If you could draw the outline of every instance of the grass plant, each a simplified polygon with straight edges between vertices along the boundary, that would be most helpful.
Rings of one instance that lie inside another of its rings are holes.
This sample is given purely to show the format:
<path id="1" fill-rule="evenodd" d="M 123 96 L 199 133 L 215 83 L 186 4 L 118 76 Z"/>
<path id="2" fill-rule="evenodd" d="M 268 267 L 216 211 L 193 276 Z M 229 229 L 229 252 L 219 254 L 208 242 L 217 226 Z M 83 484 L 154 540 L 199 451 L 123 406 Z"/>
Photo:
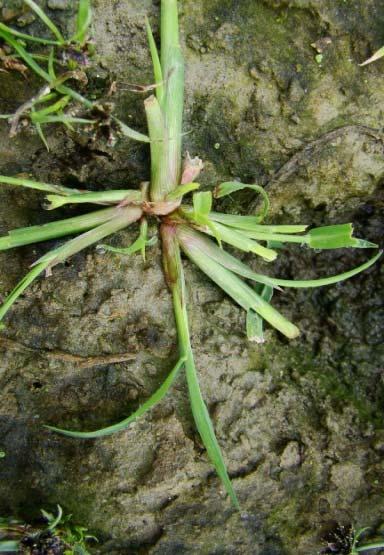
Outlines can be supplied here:
<path id="1" fill-rule="evenodd" d="M 0 518 L 0 553 L 61 553 L 64 555 L 90 555 L 86 545 L 90 541 L 98 541 L 95 537 L 87 534 L 87 529 L 82 526 L 74 524 L 72 520 L 72 515 L 64 515 L 62 508 L 58 505 L 56 515 L 42 509 L 41 512 L 44 522 L 44 526 L 32 526 L 23 522 L 10 518 Z"/>
<path id="2" fill-rule="evenodd" d="M 165 396 L 181 371 L 185 372 L 193 417 L 209 457 L 235 508 L 240 507 L 200 389 L 190 336 L 187 311 L 188 298 L 181 253 L 188 257 L 247 313 L 247 333 L 250 340 L 263 342 L 263 326 L 265 321 L 291 340 L 299 336 L 299 329 L 271 305 L 272 294 L 283 287 L 315 287 L 333 284 L 353 276 L 373 265 L 382 253 L 377 254 L 360 266 L 340 274 L 313 280 L 285 280 L 255 272 L 234 256 L 224 250 L 224 243 L 244 252 L 251 252 L 271 263 L 280 254 L 273 245 L 291 243 L 317 250 L 345 248 L 375 248 L 376 244 L 354 237 L 351 223 L 310 229 L 305 225 L 276 225 L 263 223 L 269 208 L 269 199 L 262 187 L 235 182 L 224 182 L 213 191 L 195 192 L 200 186 L 195 182 L 202 167 L 201 159 L 188 157 L 182 162 L 182 130 L 184 91 L 184 62 L 180 46 L 177 0 L 161 0 L 161 50 L 159 54 L 148 20 L 147 32 L 154 72 L 155 92 L 144 101 L 149 135 L 145 137 L 131 129 L 125 133 L 129 138 L 150 142 L 151 178 L 149 187 L 144 186 L 139 190 L 106 191 L 95 193 L 14 177 L 0 176 L 0 182 L 17 188 L 21 186 L 46 192 L 47 208 L 52 210 L 64 205 L 85 203 L 100 205 L 98 209 L 87 214 L 36 226 L 12 230 L 0 240 L 0 251 L 70 235 L 75 237 L 41 257 L 4 301 L 0 313 L 1 321 L 25 289 L 44 271 L 49 277 L 53 267 L 78 252 L 135 223 L 140 225 L 139 238 L 127 249 L 117 249 L 101 244 L 104 250 L 130 255 L 139 250 L 145 257 L 145 249 L 156 240 L 147 238 L 148 218 L 158 221 L 162 248 L 165 279 L 171 293 L 178 336 L 179 354 L 173 369 L 158 390 L 130 416 L 121 422 L 96 431 L 73 431 L 51 426 L 47 429 L 74 438 L 98 438 L 127 428 L 131 422 L 151 408 Z M 22 45 L 28 38 L 8 29 L 0 29 L 0 36 L 14 47 L 26 64 L 48 82 L 46 95 L 56 94 L 52 110 L 34 112 L 35 123 L 61 110 L 69 100 L 81 101 L 86 107 L 93 105 L 64 84 L 65 77 L 57 77 L 52 68 L 55 54 L 50 56 L 47 71 L 39 66 Z M 245 216 L 218 213 L 212 210 L 213 201 L 247 187 L 262 197 L 262 206 L 258 214 Z M 88 1 L 80 1 L 77 30 L 72 40 L 81 46 L 85 44 L 90 21 L 90 7 Z M 60 32 L 41 10 L 30 0 L 29 4 L 55 37 L 43 43 L 60 49 L 65 42 Z M 184 202 L 184 197 L 193 192 L 192 204 Z"/>
<path id="3" fill-rule="evenodd" d="M 43 81 L 43 86 L 13 114 L 2 114 L 0 119 L 8 119 L 10 126 L 10 137 L 16 136 L 22 121 L 27 121 L 34 126 L 45 146 L 49 151 L 49 146 L 43 131 L 44 124 L 60 123 L 70 128 L 75 124 L 80 124 L 97 127 L 99 120 L 105 116 L 105 109 L 80 94 L 71 83 L 87 82 L 86 71 L 93 49 L 89 34 L 92 16 L 91 0 L 79 0 L 75 32 L 71 37 L 65 39 L 55 24 L 37 3 L 32 0 L 22 0 L 44 24 L 52 38 L 43 38 L 20 32 L 0 21 L 0 39 L 14 52 L 7 64 L 12 68 L 16 63 L 11 60 L 18 60 L 22 67 L 27 68 Z M 149 137 L 134 130 L 116 118 L 112 118 L 117 133 L 142 142 L 149 142 Z M 79 105 L 88 111 L 89 117 L 76 117 L 72 112 Z M 36 43 L 44 50 L 37 53 L 33 52 L 33 47 Z"/>
<path id="4" fill-rule="evenodd" d="M 361 543 L 362 538 L 369 528 L 365 528 L 357 529 L 358 530 L 353 530 L 351 550 L 349 555 L 357 555 L 361 553 L 365 553 L 370 551 L 384 548 L 384 541 L 380 541 L 362 544 Z"/>

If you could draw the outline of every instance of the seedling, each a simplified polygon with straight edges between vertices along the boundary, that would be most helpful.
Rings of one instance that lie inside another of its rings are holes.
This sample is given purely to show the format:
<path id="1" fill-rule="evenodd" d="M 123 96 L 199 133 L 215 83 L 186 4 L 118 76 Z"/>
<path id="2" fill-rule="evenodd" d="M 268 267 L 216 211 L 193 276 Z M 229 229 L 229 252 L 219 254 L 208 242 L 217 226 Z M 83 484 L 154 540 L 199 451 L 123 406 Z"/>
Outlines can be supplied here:
<path id="1" fill-rule="evenodd" d="M 172 296 L 179 346 L 179 357 L 173 369 L 158 390 L 130 416 L 121 422 L 96 431 L 73 431 L 47 425 L 48 429 L 73 438 L 98 438 L 122 430 L 164 398 L 181 370 L 185 371 L 194 421 L 210 458 L 235 508 L 239 506 L 200 388 L 190 338 L 187 311 L 188 302 L 181 251 L 247 312 L 247 332 L 250 340 L 263 342 L 263 325 L 265 321 L 291 340 L 299 335 L 299 329 L 270 304 L 272 293 L 284 287 L 314 287 L 333 284 L 353 276 L 370 267 L 379 257 L 381 252 L 360 266 L 341 274 L 316 280 L 285 280 L 258 273 L 224 250 L 223 245 L 228 244 L 245 252 L 251 252 L 271 263 L 279 255 L 273 244 L 295 243 L 317 250 L 349 247 L 358 248 L 375 248 L 374 244 L 354 237 L 351 223 L 311 229 L 306 225 L 275 225 L 263 223 L 269 208 L 269 198 L 260 186 L 228 181 L 217 186 L 214 191 L 194 192 L 200 186 L 195 182 L 203 165 L 202 160 L 188 156 L 182 163 L 182 126 L 184 87 L 184 63 L 179 41 L 177 0 L 161 0 L 161 55 L 157 50 L 149 22 L 146 25 L 155 78 L 155 93 L 145 100 L 151 156 L 151 181 L 139 190 L 122 190 L 91 192 L 14 177 L 0 176 L 1 183 L 35 189 L 48 193 L 46 197 L 48 210 L 68 204 L 88 203 L 105 206 L 96 211 L 51 223 L 13 230 L 0 239 L 0 251 L 67 235 L 77 236 L 41 257 L 5 300 L 0 310 L 1 321 L 14 303 L 30 284 L 44 271 L 48 277 L 55 266 L 76 253 L 135 223 L 141 224 L 139 238 L 132 246 L 120 252 L 130 255 L 136 250 L 145 255 L 145 248 L 155 240 L 147 237 L 147 222 L 150 217 L 159 223 L 165 278 Z M 262 207 L 257 215 L 240 216 L 212 211 L 213 197 L 220 198 L 247 187 L 263 197 Z M 184 196 L 194 191 L 192 205 L 185 204 Z M 116 249 L 103 244 L 102 248 L 116 253 Z"/>
<path id="2" fill-rule="evenodd" d="M 0 47 L 0 62 L 3 58 L 3 66 L 8 69 L 15 69 L 24 73 L 28 68 L 45 83 L 38 91 L 13 114 L 0 115 L 0 119 L 8 119 L 10 126 L 10 136 L 14 137 L 18 132 L 21 122 L 29 121 L 34 127 L 48 150 L 49 146 L 43 131 L 44 124 L 60 123 L 70 128 L 76 123 L 94 127 L 96 131 L 99 123 L 105 125 L 105 121 L 108 116 L 107 108 L 93 103 L 68 84 L 70 82 L 87 83 L 85 71 L 89 63 L 89 59 L 93 52 L 92 44 L 89 39 L 89 30 L 92 16 L 90 0 L 79 0 L 75 34 L 66 40 L 55 24 L 41 8 L 32 0 L 23 1 L 40 18 L 53 38 L 42 38 L 20 32 L 5 24 L 0 22 L 0 39 L 15 53 L 11 56 L 6 56 Z M 116 118 L 111 118 L 110 125 L 116 133 L 145 142 L 149 142 L 149 137 L 135 131 Z M 88 118 L 75 116 L 72 112 L 78 103 L 90 112 Z M 30 50 L 31 45 L 37 44 L 42 48 L 48 49 L 46 53 L 35 53 Z M 111 129 L 110 138 L 111 144 L 115 139 Z"/>
<path id="3" fill-rule="evenodd" d="M 362 529 L 353 530 L 352 543 L 351 548 L 350 555 L 357 555 L 360 553 L 364 553 L 372 550 L 376 550 L 384 547 L 384 541 L 374 542 L 360 545 L 361 539 L 362 537 L 369 528 L 360 528 Z"/>
<path id="4" fill-rule="evenodd" d="M 45 522 L 45 526 L 34 526 L 12 519 L 0 518 L 0 553 L 61 553 L 64 555 L 89 555 L 87 548 L 87 544 L 90 540 L 97 541 L 95 537 L 86 533 L 87 529 L 81 526 L 75 525 L 72 521 L 72 515 L 63 515 L 62 509 L 59 504 L 57 507 L 57 515 L 41 510 L 42 516 Z"/>
<path id="5" fill-rule="evenodd" d="M 362 538 L 369 529 L 367 527 L 358 529 L 354 529 L 354 527 L 350 525 L 349 526 L 337 525 L 334 529 L 327 533 L 325 539 L 327 547 L 320 552 L 321 554 L 336 555 L 355 555 L 368 553 L 373 550 L 375 551 L 384 547 L 384 541 L 361 544 Z"/>

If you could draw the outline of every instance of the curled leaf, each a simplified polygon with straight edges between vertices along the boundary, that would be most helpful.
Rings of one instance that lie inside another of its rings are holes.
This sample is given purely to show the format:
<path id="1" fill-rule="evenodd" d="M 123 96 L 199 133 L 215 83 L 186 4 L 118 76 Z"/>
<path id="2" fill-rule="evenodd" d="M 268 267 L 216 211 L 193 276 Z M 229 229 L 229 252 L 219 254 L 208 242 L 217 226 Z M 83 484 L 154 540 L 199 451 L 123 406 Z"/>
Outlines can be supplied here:
<path id="1" fill-rule="evenodd" d="M 268 212 L 270 207 L 270 203 L 269 198 L 264 188 L 258 185 L 254 184 L 242 184 L 244 183 L 233 181 L 235 182 L 226 182 L 222 183 L 215 188 L 214 195 L 215 198 L 221 198 L 230 194 L 237 191 L 247 188 L 251 189 L 262 195 L 263 199 L 263 207 L 258 217 L 259 222 L 263 220 L 266 216 Z"/>

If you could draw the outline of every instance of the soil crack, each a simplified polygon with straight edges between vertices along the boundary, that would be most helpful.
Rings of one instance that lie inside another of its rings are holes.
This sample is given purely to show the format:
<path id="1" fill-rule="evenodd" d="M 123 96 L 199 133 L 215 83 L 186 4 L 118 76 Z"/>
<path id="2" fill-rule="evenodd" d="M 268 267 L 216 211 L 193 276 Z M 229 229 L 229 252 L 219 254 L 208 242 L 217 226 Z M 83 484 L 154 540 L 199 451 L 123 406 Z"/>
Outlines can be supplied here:
<path id="1" fill-rule="evenodd" d="M 0 338 L 0 348 L 5 347 L 8 349 L 21 352 L 35 353 L 38 355 L 49 359 L 72 363 L 76 364 L 80 368 L 84 369 L 99 366 L 111 364 L 115 364 L 136 359 L 136 355 L 129 353 L 84 357 L 80 355 L 76 355 L 58 350 L 41 350 L 33 348 L 8 338 Z"/>

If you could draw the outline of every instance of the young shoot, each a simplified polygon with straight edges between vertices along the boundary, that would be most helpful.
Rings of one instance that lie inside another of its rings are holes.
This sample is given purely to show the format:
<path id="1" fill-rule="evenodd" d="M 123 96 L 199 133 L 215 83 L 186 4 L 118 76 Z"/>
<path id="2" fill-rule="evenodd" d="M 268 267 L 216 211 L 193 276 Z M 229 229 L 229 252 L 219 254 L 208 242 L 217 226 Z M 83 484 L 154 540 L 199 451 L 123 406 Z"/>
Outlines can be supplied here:
<path id="1" fill-rule="evenodd" d="M 375 254 L 362 265 L 339 274 L 311 280 L 289 280 L 257 273 L 224 249 L 227 244 L 243 252 L 252 253 L 271 264 L 282 252 L 271 247 L 271 242 L 290 243 L 318 250 L 348 248 L 376 248 L 376 244 L 354 237 L 351 223 L 309 229 L 307 225 L 290 224 L 278 225 L 264 223 L 270 204 L 265 190 L 260 185 L 226 182 L 214 187 L 214 197 L 220 198 L 246 188 L 262 196 L 262 208 L 258 214 L 242 216 L 219 213 L 213 210 L 213 196 L 210 191 L 195 192 L 200 186 L 195 182 L 203 165 L 201 160 L 187 155 L 182 163 L 182 125 L 184 90 L 184 63 L 179 41 L 177 0 L 161 0 L 161 52 L 157 51 L 149 20 L 146 24 L 156 89 L 144 102 L 148 127 L 148 138 L 119 123 L 121 131 L 132 139 L 150 143 L 151 165 L 151 184 L 136 189 L 95 192 L 79 190 L 23 178 L 0 176 L 0 183 L 14 188 L 16 195 L 19 187 L 36 189 L 46 194 L 46 208 L 50 210 L 69 204 L 96 205 L 97 209 L 85 214 L 44 224 L 9 231 L 0 241 L 0 251 L 71 235 L 69 240 L 49 251 L 33 264 L 29 272 L 5 299 L 0 310 L 0 321 L 4 319 L 13 305 L 30 284 L 43 273 L 49 276 L 55 266 L 92 245 L 119 256 L 140 252 L 144 259 L 147 248 L 157 240 L 156 236 L 148 238 L 148 219 L 157 222 L 162 251 L 165 281 L 172 297 L 179 351 L 172 370 L 161 386 L 129 416 L 120 422 L 108 424 L 100 430 L 66 430 L 56 425 L 46 426 L 50 430 L 73 438 L 94 439 L 123 430 L 164 398 L 178 377 L 185 374 L 193 418 L 208 455 L 234 506 L 239 509 L 240 505 L 223 457 L 206 404 L 201 393 L 188 324 L 188 292 L 183 269 L 182 252 L 246 312 L 246 334 L 251 341 L 263 343 L 265 322 L 290 339 L 296 339 L 301 331 L 271 304 L 272 295 L 283 287 L 303 288 L 330 285 L 352 277 L 374 265 L 381 253 Z M 30 104 L 32 122 L 41 125 L 61 111 L 74 99 L 89 105 L 65 84 L 66 74 L 56 77 L 55 62 L 58 50 L 74 43 L 80 48 L 85 48 L 90 21 L 89 1 L 80 2 L 75 35 L 67 43 L 57 28 L 31 0 L 27 3 L 46 25 L 52 37 L 44 43 L 52 49 L 48 69 L 40 67 L 23 45 L 29 40 L 10 29 L 0 29 L 0 36 L 10 44 L 30 68 L 41 76 L 47 83 L 44 93 Z M 99 242 L 130 225 L 139 225 L 138 239 L 130 246 L 118 249 Z M 46 103 L 39 107 L 45 97 L 54 94 L 53 104 Z M 184 203 L 184 196 L 193 193 L 192 205 Z"/>
<path id="2" fill-rule="evenodd" d="M 90 29 L 92 16 L 91 0 L 78 0 L 75 33 L 70 37 L 65 39 L 55 24 L 40 6 L 32 0 L 22 0 L 46 26 L 48 38 L 39 37 L 21 32 L 3 23 L 0 23 L 0 40 L 14 53 L 2 60 L 6 71 L 13 69 L 20 71 L 29 69 L 44 83 L 34 95 L 17 109 L 15 113 L 0 116 L 1 119 L 8 119 L 10 127 L 10 136 L 13 137 L 18 133 L 21 122 L 29 122 L 35 129 L 48 151 L 49 147 L 43 128 L 46 124 L 60 123 L 69 128 L 74 124 L 97 128 L 99 120 L 105 117 L 105 109 L 100 105 L 89 100 L 77 91 L 76 84 L 87 83 L 86 72 L 93 54 L 93 46 L 90 40 Z M 112 126 L 110 142 L 114 143 L 114 133 L 136 140 L 148 142 L 148 137 L 132 129 L 116 118 L 112 118 Z M 79 105 L 88 111 L 90 117 L 78 117 L 72 114 L 78 110 Z M 36 45 L 40 48 L 35 52 Z"/>

